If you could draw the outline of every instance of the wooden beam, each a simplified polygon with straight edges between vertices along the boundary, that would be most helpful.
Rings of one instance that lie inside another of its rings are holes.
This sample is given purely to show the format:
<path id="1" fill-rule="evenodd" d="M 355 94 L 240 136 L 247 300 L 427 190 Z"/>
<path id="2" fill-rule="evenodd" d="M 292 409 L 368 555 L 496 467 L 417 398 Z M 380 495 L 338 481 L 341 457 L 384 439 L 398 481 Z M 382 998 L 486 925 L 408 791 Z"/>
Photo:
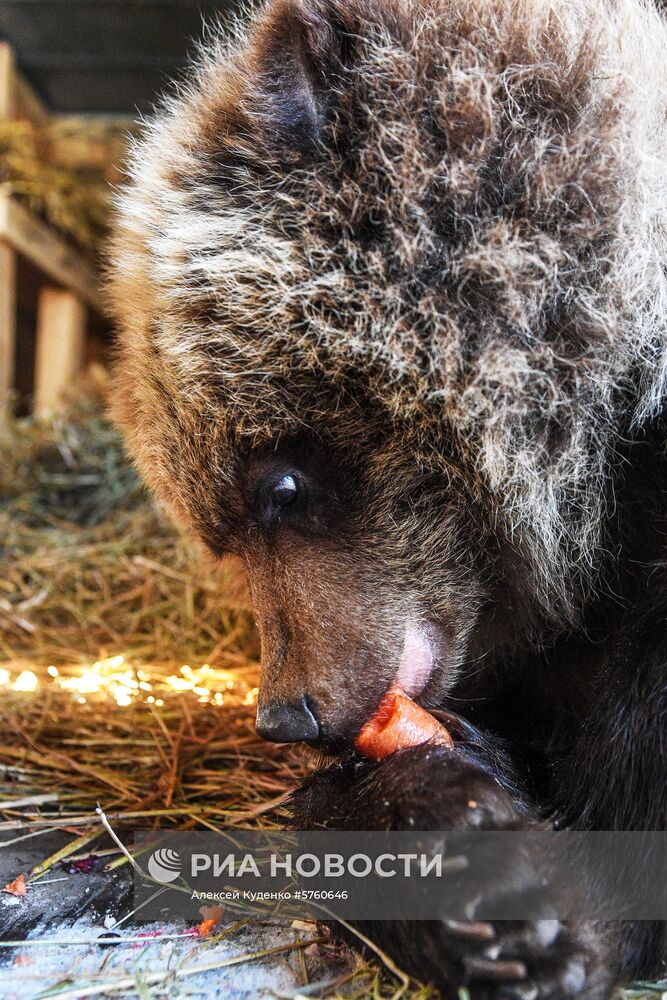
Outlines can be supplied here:
<path id="1" fill-rule="evenodd" d="M 61 406 L 72 389 L 73 384 L 82 367 L 86 327 L 86 305 L 76 294 L 67 290 L 46 286 L 40 293 L 38 308 L 34 398 L 33 412 L 38 416 L 44 416 Z"/>
<path id="2" fill-rule="evenodd" d="M 0 118 L 12 118 L 14 110 L 13 91 L 13 81 L 15 70 L 13 50 L 8 43 L 2 42 L 0 45 Z"/>
<path id="3" fill-rule="evenodd" d="M 43 272 L 54 283 L 73 290 L 86 302 L 99 313 L 105 313 L 104 305 L 99 286 L 99 279 L 94 269 L 81 254 L 67 243 L 53 230 L 8 196 L 0 194 L 0 239 L 6 242 Z"/>
<path id="4" fill-rule="evenodd" d="M 16 256 L 13 248 L 4 242 L 0 242 L 0 418 L 6 417 L 10 410 L 14 379 L 16 328 L 17 324 L 16 279 Z"/>
<path id="5" fill-rule="evenodd" d="M 37 125 L 44 125 L 48 119 L 48 112 L 45 105 L 35 92 L 19 73 L 16 68 L 14 52 L 10 44 L 6 42 L 0 42 L 0 117 L 12 119 L 26 119 Z"/>

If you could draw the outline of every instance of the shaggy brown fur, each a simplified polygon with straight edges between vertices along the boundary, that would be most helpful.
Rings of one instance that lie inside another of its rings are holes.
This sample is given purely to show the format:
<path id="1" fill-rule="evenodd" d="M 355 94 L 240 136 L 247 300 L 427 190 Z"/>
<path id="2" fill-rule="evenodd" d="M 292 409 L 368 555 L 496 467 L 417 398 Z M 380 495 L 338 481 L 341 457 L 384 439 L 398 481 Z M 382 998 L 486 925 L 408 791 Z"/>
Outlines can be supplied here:
<path id="1" fill-rule="evenodd" d="M 667 369 L 667 27 L 655 9 L 640 0 L 271 0 L 249 29 L 242 25 L 233 44 L 212 40 L 190 80 L 159 112 L 136 149 L 114 247 L 111 292 L 120 332 L 115 409 L 143 473 L 177 518 L 193 526 L 215 553 L 237 552 L 247 565 L 263 639 L 262 699 L 311 699 L 324 742 L 340 746 L 357 730 L 395 675 L 406 621 L 431 622 L 438 662 L 421 696 L 426 704 L 454 707 L 486 731 L 514 739 L 536 807 L 582 827 L 665 828 L 666 588 L 655 568 L 665 560 L 664 404 Z M 267 515 L 262 484 L 293 468 L 310 488 L 308 511 Z M 655 966 L 661 931 L 647 930 L 626 952 L 644 956 L 634 968 Z M 580 988 L 589 998 L 605 996 L 613 969 L 602 975 L 597 953 Z M 563 997 L 577 993 L 561 966 L 535 995 Z M 608 750 L 618 726 L 626 726 L 630 747 L 623 760 Z M 428 958 L 444 984 L 458 983 L 459 972 Z M 326 798 L 315 796 L 312 814 L 326 823 Z"/>
<path id="2" fill-rule="evenodd" d="M 210 450 L 224 475 L 230 464 L 219 459 L 227 435 L 271 442 L 305 426 L 345 444 L 363 436 L 369 412 L 420 464 L 448 472 L 451 452 L 465 451 L 463 466 L 493 494 L 511 536 L 522 541 L 546 602 L 571 603 L 572 569 L 587 579 L 594 570 L 609 468 L 619 437 L 654 410 L 663 390 L 665 362 L 665 28 L 637 2 L 471 0 L 413 3 L 350 1 L 336 4 L 275 4 L 238 54 L 216 48 L 205 60 L 195 83 L 156 120 L 135 159 L 133 186 L 123 198 L 113 291 L 116 313 L 133 337 L 124 339 L 118 410 L 146 475 L 187 519 L 181 482 L 187 466 L 174 478 L 172 443 L 164 438 L 165 398 L 192 414 L 196 440 L 215 414 Z M 192 496 L 196 518 L 209 492 L 204 483 Z M 196 444 L 194 479 L 202 483 L 201 444 Z"/>

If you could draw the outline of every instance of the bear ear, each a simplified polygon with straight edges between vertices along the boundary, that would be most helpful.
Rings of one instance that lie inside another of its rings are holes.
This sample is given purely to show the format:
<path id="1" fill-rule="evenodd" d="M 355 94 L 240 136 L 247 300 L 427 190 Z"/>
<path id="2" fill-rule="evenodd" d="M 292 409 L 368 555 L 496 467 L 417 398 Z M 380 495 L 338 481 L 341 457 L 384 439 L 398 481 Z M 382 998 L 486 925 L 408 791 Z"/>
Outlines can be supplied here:
<path id="1" fill-rule="evenodd" d="M 335 82 L 343 70 L 351 38 L 350 28 L 337 0 L 270 0 L 252 33 L 248 64 L 256 110 L 265 121 L 265 127 L 283 149 L 301 153 L 312 150 L 319 140 L 326 119 Z"/>

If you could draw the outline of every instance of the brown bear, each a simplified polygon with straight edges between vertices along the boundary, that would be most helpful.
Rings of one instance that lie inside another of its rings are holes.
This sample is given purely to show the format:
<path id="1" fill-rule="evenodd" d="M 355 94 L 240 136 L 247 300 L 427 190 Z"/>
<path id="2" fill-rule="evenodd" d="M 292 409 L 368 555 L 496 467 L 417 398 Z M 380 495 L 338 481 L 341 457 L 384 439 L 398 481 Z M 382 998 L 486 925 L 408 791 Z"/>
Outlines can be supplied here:
<path id="1" fill-rule="evenodd" d="M 488 829 L 520 829 L 538 820 L 582 830 L 667 830 L 667 510 L 666 397 L 667 359 L 667 25 L 648 0 L 270 0 L 230 41 L 209 40 L 195 69 L 161 107 L 136 147 L 114 241 L 111 292 L 119 329 L 114 408 L 142 472 L 176 518 L 192 527 L 216 556 L 232 552 L 245 564 L 263 643 L 257 729 L 267 740 L 302 741 L 342 754 L 345 762 L 320 772 L 294 800 L 295 821 L 307 827 L 465 829 L 468 803 L 475 800 Z M 491 924 L 381 924 L 373 930 L 402 964 L 451 993 L 465 983 L 474 997 L 602 1000 L 620 976 L 656 974 L 665 955 L 664 924 Z M 447 710 L 461 749 L 418 748 L 366 765 L 347 753 L 356 734 L 394 680 L 425 707 Z"/>

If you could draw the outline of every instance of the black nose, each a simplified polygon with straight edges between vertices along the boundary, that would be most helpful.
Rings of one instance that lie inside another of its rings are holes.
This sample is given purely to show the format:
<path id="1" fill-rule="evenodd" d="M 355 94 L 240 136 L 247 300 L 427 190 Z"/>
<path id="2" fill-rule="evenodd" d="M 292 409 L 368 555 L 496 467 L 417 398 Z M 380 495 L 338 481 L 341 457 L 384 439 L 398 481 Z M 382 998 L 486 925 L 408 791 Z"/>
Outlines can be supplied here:
<path id="1" fill-rule="evenodd" d="M 259 736 L 266 740 L 274 742 L 285 743 L 316 740 L 319 735 L 319 725 L 304 696 L 299 702 L 286 703 L 282 702 L 272 702 L 258 708 L 256 720 L 256 730 Z"/>

